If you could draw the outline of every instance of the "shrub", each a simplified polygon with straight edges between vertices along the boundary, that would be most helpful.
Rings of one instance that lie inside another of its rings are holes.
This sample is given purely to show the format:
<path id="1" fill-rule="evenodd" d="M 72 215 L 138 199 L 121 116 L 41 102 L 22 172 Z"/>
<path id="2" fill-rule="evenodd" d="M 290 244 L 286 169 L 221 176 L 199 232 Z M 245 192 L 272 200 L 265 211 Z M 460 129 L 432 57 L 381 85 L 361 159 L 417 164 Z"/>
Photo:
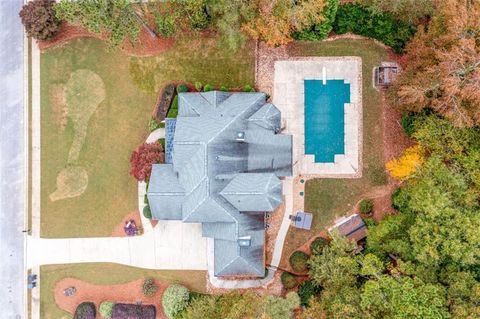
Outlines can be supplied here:
<path id="1" fill-rule="evenodd" d="M 413 36 L 416 30 L 412 24 L 407 23 L 396 20 L 389 13 L 374 12 L 361 5 L 352 3 L 346 3 L 338 7 L 336 18 L 333 25 L 334 32 L 338 34 L 343 34 L 349 32 L 373 38 L 378 40 L 391 47 L 397 53 L 402 53 L 405 46 Z"/>
<path id="2" fill-rule="evenodd" d="M 96 34 L 106 36 L 106 40 L 110 47 L 114 47 L 123 43 L 126 39 L 132 43 L 138 40 L 141 28 L 141 23 L 135 14 L 134 3 L 130 1 L 120 0 L 99 1 L 83 0 L 61 0 L 54 6 L 55 10 L 56 16 L 74 25 L 79 25 Z"/>
<path id="3" fill-rule="evenodd" d="M 60 23 L 55 14 L 54 7 L 55 1 L 51 0 L 36 0 L 29 2 L 23 6 L 19 14 L 23 25 L 28 36 L 38 40 L 46 40 L 51 38 L 56 35 L 60 27 Z"/>
<path id="4" fill-rule="evenodd" d="M 310 298 L 317 295 L 322 291 L 321 287 L 315 285 L 311 280 L 308 280 L 301 283 L 298 290 L 298 294 L 300 298 L 301 305 L 306 306 L 308 306 Z"/>
<path id="5" fill-rule="evenodd" d="M 202 92 L 203 84 L 201 82 L 197 81 L 194 83 L 194 85 L 196 90 L 200 92 L 201 90 Z"/>
<path id="6" fill-rule="evenodd" d="M 160 122 L 153 118 L 151 118 L 148 123 L 148 128 L 150 132 L 151 132 L 159 128 L 165 127 L 163 126 L 166 125 L 162 122 Z"/>
<path id="7" fill-rule="evenodd" d="M 244 92 L 255 92 L 255 90 L 252 86 L 247 84 L 247 85 L 244 86 Z"/>
<path id="8" fill-rule="evenodd" d="M 178 95 L 176 95 L 173 99 L 173 101 L 169 109 L 166 117 L 169 118 L 176 118 L 178 115 Z"/>
<path id="9" fill-rule="evenodd" d="M 84 302 L 80 304 L 79 304 L 76 309 L 74 314 L 73 319 L 95 319 L 96 315 L 96 308 L 94 303 L 90 302 Z"/>
<path id="10" fill-rule="evenodd" d="M 156 12 L 153 12 L 154 17 L 157 28 L 157 32 L 161 35 L 165 37 L 169 37 L 175 34 L 177 30 L 176 25 L 176 15 L 174 14 L 161 14 L 155 11 Z"/>
<path id="11" fill-rule="evenodd" d="M 416 118 L 416 117 L 414 114 L 410 113 L 404 113 L 401 118 L 400 122 L 403 129 L 405 133 L 408 137 L 412 137 L 413 134 L 415 130 L 415 125 L 414 125 Z"/>
<path id="12" fill-rule="evenodd" d="M 308 269 L 307 260 L 308 262 L 309 257 L 307 254 L 301 251 L 295 251 L 290 257 L 289 261 L 292 268 L 295 272 L 299 272 L 299 273 L 307 271 Z"/>
<path id="13" fill-rule="evenodd" d="M 126 304 L 119 304 L 114 305 L 112 313 L 112 319 L 130 319 L 134 318 L 143 319 L 156 319 L 156 310 L 154 305 L 148 305 Z"/>
<path id="14" fill-rule="evenodd" d="M 328 240 L 322 237 L 318 237 L 313 241 L 311 242 L 310 247 L 312 254 L 321 254 L 323 250 L 324 247 L 328 245 Z"/>
<path id="15" fill-rule="evenodd" d="M 376 221 L 372 218 L 363 218 L 364 222 L 368 229 L 377 225 Z"/>
<path id="16" fill-rule="evenodd" d="M 153 164 L 160 163 L 164 162 L 164 157 L 163 148 L 160 143 L 156 142 L 157 143 L 145 143 L 139 146 L 132 154 L 130 160 L 130 174 L 138 181 L 147 181 L 150 176 Z"/>
<path id="17" fill-rule="evenodd" d="M 162 303 L 163 309 L 167 317 L 172 319 L 179 313 L 187 307 L 190 299 L 190 295 L 189 291 L 186 287 L 179 285 L 170 285 L 165 291 L 162 297 Z"/>
<path id="18" fill-rule="evenodd" d="M 177 93 L 179 93 L 188 92 L 188 88 L 187 85 L 186 85 L 182 83 L 182 84 L 177 85 L 176 89 Z"/>
<path id="19" fill-rule="evenodd" d="M 212 86 L 209 84 L 205 84 L 204 89 L 203 87 L 204 92 L 208 92 L 213 90 Z"/>
<path id="20" fill-rule="evenodd" d="M 283 272 L 281 276 L 281 282 L 285 289 L 290 289 L 295 288 L 298 284 L 296 277 L 296 276 L 288 272 Z"/>
<path id="21" fill-rule="evenodd" d="M 101 303 L 99 307 L 99 312 L 102 317 L 102 318 L 109 319 L 112 317 L 113 308 L 115 304 L 114 302 L 110 301 L 105 301 Z"/>
<path id="22" fill-rule="evenodd" d="M 332 25 L 335 19 L 337 12 L 339 0 L 327 0 L 326 5 L 323 11 L 324 21 L 320 24 L 313 25 L 312 27 L 299 32 L 294 32 L 293 37 L 298 40 L 305 40 L 309 41 L 320 40 L 326 39 L 328 35 L 332 29 Z"/>
<path id="23" fill-rule="evenodd" d="M 219 90 L 224 92 L 228 92 L 228 88 L 227 87 L 222 85 Z"/>
<path id="24" fill-rule="evenodd" d="M 146 278 L 143 283 L 142 288 L 142 292 L 144 296 L 149 297 L 153 296 L 158 290 L 159 288 L 155 283 L 153 278 Z"/>
<path id="25" fill-rule="evenodd" d="M 150 205 L 146 205 L 143 209 L 143 214 L 145 218 L 150 219 L 152 218 L 152 215 L 151 210 L 149 206 Z"/>
<path id="26" fill-rule="evenodd" d="M 359 209 L 361 213 L 365 214 L 369 214 L 372 212 L 374 205 L 372 200 L 368 199 L 364 199 L 360 202 L 359 207 Z"/>

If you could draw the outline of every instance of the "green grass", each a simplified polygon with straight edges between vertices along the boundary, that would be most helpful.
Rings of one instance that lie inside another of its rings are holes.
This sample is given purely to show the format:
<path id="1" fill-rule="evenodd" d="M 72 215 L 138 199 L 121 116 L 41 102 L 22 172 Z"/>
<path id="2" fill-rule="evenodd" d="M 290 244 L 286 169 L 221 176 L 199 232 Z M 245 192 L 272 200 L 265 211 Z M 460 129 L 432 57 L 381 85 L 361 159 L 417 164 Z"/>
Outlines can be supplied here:
<path id="1" fill-rule="evenodd" d="M 172 48 L 158 56 L 145 58 L 129 57 L 118 51 L 110 52 L 100 40 L 86 38 L 74 40 L 66 45 L 46 51 L 41 57 L 41 233 L 42 237 L 73 237 L 108 236 L 125 215 L 137 208 L 137 190 L 135 180 L 128 175 L 130 152 L 144 141 L 148 133 L 147 125 L 156 100 L 156 93 L 162 85 L 173 80 L 189 82 L 201 81 L 215 85 L 241 86 L 254 81 L 254 52 L 252 43 L 234 54 L 217 47 L 214 38 L 198 36 L 194 38 L 179 38 Z M 72 120 L 65 121 L 64 109 L 59 88 L 67 84 L 72 72 L 80 69 L 88 69 L 99 75 L 105 84 L 106 96 L 90 119 L 85 140 L 77 164 L 86 168 L 89 178 L 87 188 L 81 196 L 51 202 L 49 195 L 55 190 L 57 174 L 65 167 L 74 134 Z"/>
<path id="2" fill-rule="evenodd" d="M 282 260 L 282 265 L 286 264 L 291 253 L 313 236 L 323 230 L 327 225 L 331 224 L 335 217 L 347 213 L 364 195 L 374 187 L 385 185 L 387 181 L 384 165 L 382 137 L 383 129 L 382 106 L 381 95 L 372 86 L 372 69 L 382 61 L 388 60 L 387 52 L 370 40 L 360 40 L 343 39 L 329 42 L 297 42 L 287 48 L 291 56 L 358 56 L 362 58 L 363 87 L 363 177 L 358 179 L 316 179 L 307 181 L 305 187 L 305 210 L 314 214 L 313 222 L 311 231 L 299 230 L 290 228 L 284 249 L 284 254 Z"/>
<path id="3" fill-rule="evenodd" d="M 90 283 L 102 285 L 121 284 L 136 280 L 142 278 L 151 277 L 165 283 L 176 283 L 184 285 L 194 292 L 205 293 L 206 279 L 206 271 L 190 271 L 152 270 L 137 268 L 115 264 L 103 263 L 89 263 L 87 264 L 57 265 L 42 266 L 40 270 L 40 318 L 45 319 L 56 319 L 71 318 L 71 315 L 56 306 L 53 293 L 55 284 L 64 278 L 71 277 L 89 282 Z"/>

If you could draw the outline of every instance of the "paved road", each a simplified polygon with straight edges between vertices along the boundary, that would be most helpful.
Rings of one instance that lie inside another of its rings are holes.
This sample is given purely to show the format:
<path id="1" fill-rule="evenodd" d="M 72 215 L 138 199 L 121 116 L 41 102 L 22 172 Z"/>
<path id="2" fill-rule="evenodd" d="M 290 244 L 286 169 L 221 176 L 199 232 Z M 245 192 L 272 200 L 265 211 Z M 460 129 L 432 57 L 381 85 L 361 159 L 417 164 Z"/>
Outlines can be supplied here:
<path id="1" fill-rule="evenodd" d="M 24 102 L 24 47 L 23 28 L 17 15 L 24 1 L 19 0 L 0 0 L 0 250 L 1 254 L 0 267 L 0 300 L 1 318 L 8 319 L 12 318 L 17 319 L 24 318 L 24 237 L 22 231 L 24 226 L 25 190 L 25 167 Z"/>

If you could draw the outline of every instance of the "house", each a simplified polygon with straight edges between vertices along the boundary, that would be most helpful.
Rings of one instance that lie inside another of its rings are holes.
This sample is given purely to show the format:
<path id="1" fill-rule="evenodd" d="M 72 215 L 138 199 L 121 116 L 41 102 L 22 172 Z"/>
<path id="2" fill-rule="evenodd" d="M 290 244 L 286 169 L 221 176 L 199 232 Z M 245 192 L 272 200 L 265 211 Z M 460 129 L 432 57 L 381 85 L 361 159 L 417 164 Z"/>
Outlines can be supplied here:
<path id="1" fill-rule="evenodd" d="M 351 240 L 355 240 L 357 242 L 367 237 L 367 229 L 366 225 L 361 217 L 357 213 L 347 217 L 342 217 L 336 220 L 334 226 L 330 227 L 327 231 L 331 234 L 335 232 L 339 235 L 346 237 Z"/>
<path id="2" fill-rule="evenodd" d="M 274 211 L 282 200 L 282 184 L 279 177 L 292 175 L 292 136 L 280 134 L 281 126 L 281 113 L 275 106 L 266 102 L 266 95 L 262 93 L 233 93 L 214 91 L 202 93 L 179 93 L 179 114 L 174 125 L 170 125 L 166 137 L 167 148 L 166 163 L 153 166 L 147 194 L 153 220 L 181 220 L 187 223 L 202 223 L 202 236 L 214 238 L 214 276 L 263 276 L 265 272 L 264 255 L 265 223 L 265 213 Z"/>

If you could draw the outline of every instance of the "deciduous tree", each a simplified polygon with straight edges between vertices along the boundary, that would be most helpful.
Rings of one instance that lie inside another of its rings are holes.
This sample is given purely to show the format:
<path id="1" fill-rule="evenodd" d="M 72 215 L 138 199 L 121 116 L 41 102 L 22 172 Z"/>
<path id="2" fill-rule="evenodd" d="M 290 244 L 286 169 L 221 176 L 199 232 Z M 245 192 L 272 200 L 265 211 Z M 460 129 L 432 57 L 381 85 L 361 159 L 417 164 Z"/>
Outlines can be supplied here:
<path id="1" fill-rule="evenodd" d="M 356 247 L 356 243 L 345 238 L 335 236 L 328 246 L 324 247 L 322 253 L 313 255 L 308 262 L 310 267 L 309 274 L 314 283 L 326 289 L 334 291 L 340 289 L 345 286 L 353 286 L 356 282 L 360 267 L 353 257 L 353 253 Z"/>
<path id="2" fill-rule="evenodd" d="M 405 69 L 392 89 L 394 103 L 402 109 L 412 111 L 419 111 L 425 108 L 430 108 L 449 119 L 458 127 L 470 127 L 480 123 L 480 71 L 480 2 L 476 1 L 445 0 L 440 2 L 427 31 L 422 30 L 417 33 L 414 40 L 408 45 L 405 60 Z"/>
<path id="3" fill-rule="evenodd" d="M 435 1 L 429 0 L 356 0 L 360 3 L 369 7 L 376 12 L 388 12 L 398 19 L 407 22 L 411 23 L 415 23 L 421 18 L 430 16 L 433 12 L 433 2 Z"/>
<path id="4" fill-rule="evenodd" d="M 280 0 L 271 1 L 265 0 L 256 0 L 258 5 L 258 13 L 255 18 L 243 24 L 242 29 L 248 34 L 254 38 L 265 41 L 268 45 L 273 46 L 283 45 L 292 41 L 292 33 L 296 31 L 301 31 L 314 25 L 319 24 L 324 20 L 323 9 L 325 5 L 324 0 L 304 0 L 300 1 Z"/>
<path id="5" fill-rule="evenodd" d="M 397 159 L 394 159 L 386 163 L 386 167 L 392 177 L 401 180 L 407 179 L 409 177 L 418 169 L 423 162 L 423 151 L 420 145 L 416 145 L 406 149 L 401 157 Z"/>
<path id="6" fill-rule="evenodd" d="M 445 289 L 439 285 L 427 284 L 418 279 L 413 279 L 409 277 L 395 278 L 387 275 L 383 275 L 377 279 L 373 279 L 366 282 L 362 289 L 360 305 L 367 318 L 414 318 L 423 319 L 429 318 L 433 319 L 450 318 L 447 308 L 446 296 Z"/>

